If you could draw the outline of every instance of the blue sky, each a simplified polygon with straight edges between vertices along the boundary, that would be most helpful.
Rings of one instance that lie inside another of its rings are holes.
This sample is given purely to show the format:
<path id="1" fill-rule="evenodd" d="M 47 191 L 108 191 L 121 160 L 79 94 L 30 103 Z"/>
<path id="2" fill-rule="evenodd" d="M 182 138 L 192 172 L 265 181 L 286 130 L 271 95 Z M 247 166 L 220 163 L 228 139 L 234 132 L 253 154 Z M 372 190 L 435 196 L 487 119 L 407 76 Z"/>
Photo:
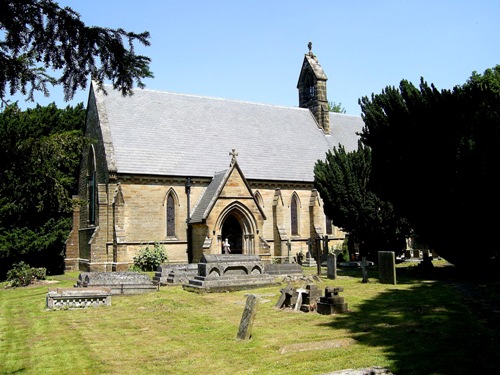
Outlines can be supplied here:
<path id="1" fill-rule="evenodd" d="M 151 32 L 151 46 L 137 50 L 152 59 L 151 68 L 156 78 L 144 81 L 148 89 L 168 91 L 287 106 L 298 106 L 297 80 L 308 42 L 313 42 L 313 50 L 328 77 L 328 101 L 342 104 L 348 114 L 360 115 L 358 98 L 380 92 L 387 86 L 397 86 L 403 78 L 418 85 L 421 77 L 443 90 L 464 83 L 473 71 L 481 72 L 500 63 L 500 0 L 372 0 L 176 0 L 98 0 L 59 0 L 60 6 L 69 6 L 79 13 L 86 24 L 117 28 L 138 32 L 147 31 Z M 61 91 L 53 88 L 48 99 L 37 95 L 36 101 L 43 105 L 54 102 L 60 107 L 86 101 L 89 90 L 78 93 L 70 104 L 63 101 Z M 20 100 L 21 107 L 33 106 Z"/>

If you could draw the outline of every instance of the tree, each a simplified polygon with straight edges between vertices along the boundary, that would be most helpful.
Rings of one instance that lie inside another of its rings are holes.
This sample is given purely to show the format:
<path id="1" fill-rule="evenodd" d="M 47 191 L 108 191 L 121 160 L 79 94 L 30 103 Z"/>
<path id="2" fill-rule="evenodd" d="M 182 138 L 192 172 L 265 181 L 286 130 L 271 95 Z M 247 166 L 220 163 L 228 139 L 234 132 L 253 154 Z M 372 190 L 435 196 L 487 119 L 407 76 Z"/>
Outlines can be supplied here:
<path id="1" fill-rule="evenodd" d="M 99 88 L 103 89 L 102 85 L 105 80 L 110 80 L 114 89 L 120 90 L 124 95 L 130 94 L 135 82 L 140 88 L 144 87 L 142 78 L 154 77 L 149 69 L 150 58 L 135 53 L 134 46 L 135 41 L 149 47 L 149 32 L 138 33 L 128 32 L 122 29 L 113 29 L 93 26 L 89 27 L 82 22 L 78 13 L 68 7 L 62 8 L 53 0 L 0 0 L 0 76 L 0 99 L 5 103 L 5 96 L 20 92 L 32 101 L 34 91 L 42 91 L 45 96 L 49 95 L 48 84 L 62 84 L 66 100 L 70 100 L 78 89 L 85 89 L 90 76 L 97 82 Z M 61 73 L 58 78 L 50 76 L 47 69 L 52 69 Z"/>
<path id="2" fill-rule="evenodd" d="M 342 103 L 329 102 L 328 105 L 328 110 L 331 112 L 339 113 L 344 114 L 346 113 L 346 111 L 344 107 L 342 107 Z"/>
<path id="3" fill-rule="evenodd" d="M 500 208 L 500 197 L 498 193 L 498 172 L 500 165 L 500 66 L 485 71 L 483 75 L 474 72 L 467 82 L 450 90 L 439 90 L 433 85 L 428 85 L 422 78 L 418 89 L 406 80 L 401 81 L 399 88 L 387 87 L 380 94 L 360 99 L 365 127 L 361 135 L 362 141 L 372 149 L 372 173 L 370 180 L 373 190 L 383 199 L 392 202 L 399 212 L 408 219 L 414 229 L 427 244 L 447 260 L 458 265 L 468 264 L 471 258 L 489 264 L 494 260 L 499 260 L 498 244 L 495 235 L 499 225 L 497 213 Z"/>
<path id="4" fill-rule="evenodd" d="M 64 109 L 59 109 L 53 104 L 46 107 L 37 106 L 22 112 L 15 104 L 6 107 L 0 114 L 0 188 L 0 276 L 3 277 L 12 264 L 23 261 L 34 267 L 44 267 L 51 273 L 62 271 L 64 263 L 63 253 L 65 240 L 71 228 L 72 194 L 77 194 L 78 171 L 82 148 L 85 141 L 83 133 L 85 111 L 82 104 Z"/>
<path id="5" fill-rule="evenodd" d="M 398 216 L 390 203 L 382 201 L 376 194 L 369 190 L 369 183 L 371 171 L 371 150 L 358 141 L 358 150 L 347 153 L 342 145 L 327 152 L 325 161 L 318 160 L 314 169 L 314 184 L 323 199 L 325 213 L 332 221 L 336 225 L 348 233 L 350 239 L 360 244 L 360 252 L 362 256 L 366 256 L 376 259 L 377 252 L 383 250 L 402 252 L 405 247 L 405 240 L 410 231 L 406 221 Z"/>

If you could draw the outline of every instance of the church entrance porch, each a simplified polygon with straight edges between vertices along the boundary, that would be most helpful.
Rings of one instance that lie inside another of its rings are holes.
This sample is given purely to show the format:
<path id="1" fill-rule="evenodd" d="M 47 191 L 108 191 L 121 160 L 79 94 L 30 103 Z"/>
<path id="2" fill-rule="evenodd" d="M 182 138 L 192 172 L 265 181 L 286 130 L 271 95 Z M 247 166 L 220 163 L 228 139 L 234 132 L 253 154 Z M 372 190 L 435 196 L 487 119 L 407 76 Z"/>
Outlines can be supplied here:
<path id="1" fill-rule="evenodd" d="M 217 253 L 225 254 L 224 244 L 227 240 L 229 244 L 230 254 L 255 254 L 255 241 L 256 223 L 253 216 L 247 207 L 240 202 L 235 201 L 226 208 L 219 216 L 217 220 L 216 228 L 218 244 Z"/>

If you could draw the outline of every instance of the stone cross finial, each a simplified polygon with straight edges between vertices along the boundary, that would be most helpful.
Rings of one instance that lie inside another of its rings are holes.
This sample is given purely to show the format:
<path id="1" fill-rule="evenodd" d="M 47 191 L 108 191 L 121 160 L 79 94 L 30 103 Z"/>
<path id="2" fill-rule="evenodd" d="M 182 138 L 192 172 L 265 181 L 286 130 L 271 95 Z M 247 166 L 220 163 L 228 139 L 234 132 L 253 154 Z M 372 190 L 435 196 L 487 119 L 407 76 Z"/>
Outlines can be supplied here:
<path id="1" fill-rule="evenodd" d="M 236 162 L 236 158 L 238 155 L 238 154 L 235 149 L 232 149 L 231 153 L 230 151 L 229 154 L 231 157 L 232 155 L 231 164 L 234 164 Z"/>

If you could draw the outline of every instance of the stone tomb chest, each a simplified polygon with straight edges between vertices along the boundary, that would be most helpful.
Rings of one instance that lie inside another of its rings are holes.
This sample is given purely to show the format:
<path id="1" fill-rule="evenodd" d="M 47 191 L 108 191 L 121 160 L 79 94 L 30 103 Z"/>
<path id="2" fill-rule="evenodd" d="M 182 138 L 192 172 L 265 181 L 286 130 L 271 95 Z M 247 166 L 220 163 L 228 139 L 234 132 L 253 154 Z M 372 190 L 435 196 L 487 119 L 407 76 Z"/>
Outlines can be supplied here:
<path id="1" fill-rule="evenodd" d="M 148 275 L 130 271 L 124 271 L 122 272 L 83 272 L 79 275 L 77 283 L 75 287 L 80 288 L 91 287 L 95 288 L 102 287 L 108 287 L 113 295 L 120 294 L 137 294 L 155 291 L 159 288 L 151 280 Z"/>
<path id="2" fill-rule="evenodd" d="M 259 256 L 255 255 L 231 254 L 204 254 L 198 264 L 198 274 L 187 283 L 183 285 L 184 289 L 195 291 L 202 291 L 219 292 L 235 290 L 241 290 L 254 288 L 271 285 L 277 285 L 278 283 L 274 281 L 274 275 L 264 274 L 264 266 Z"/>

